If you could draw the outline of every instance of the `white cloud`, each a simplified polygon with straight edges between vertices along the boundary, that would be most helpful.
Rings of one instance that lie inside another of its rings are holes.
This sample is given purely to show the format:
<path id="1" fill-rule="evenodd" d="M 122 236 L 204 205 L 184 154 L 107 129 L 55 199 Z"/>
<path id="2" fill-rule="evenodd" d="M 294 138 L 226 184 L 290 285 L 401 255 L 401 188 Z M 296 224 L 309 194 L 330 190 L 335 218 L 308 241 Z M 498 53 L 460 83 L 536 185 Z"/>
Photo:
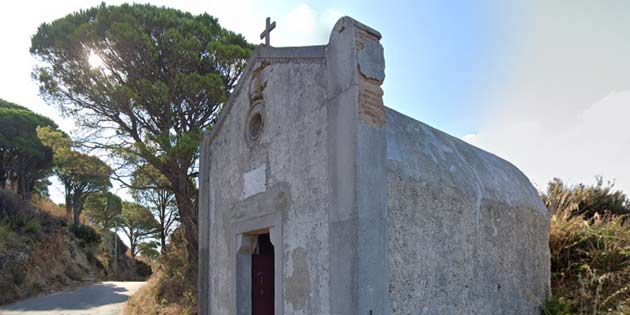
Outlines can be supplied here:
<path id="1" fill-rule="evenodd" d="M 330 10 L 319 12 L 306 3 L 283 4 L 273 3 L 256 3 L 250 0 L 240 0 L 236 1 L 215 1 L 211 3 L 208 13 L 218 18 L 222 26 L 239 33 L 243 34 L 248 41 L 257 44 L 262 42 L 259 36 L 264 29 L 266 17 L 271 17 L 272 21 L 276 21 L 277 27 L 271 32 L 271 45 L 276 47 L 289 46 L 300 46 L 324 44 L 328 42 L 328 36 L 337 19 L 342 16 L 338 11 Z"/>
<path id="2" fill-rule="evenodd" d="M 479 133 L 463 136 L 464 140 L 506 158 L 521 168 L 540 189 L 544 189 L 551 178 L 558 177 L 574 184 L 581 182 L 592 183 L 595 175 L 602 175 L 606 179 L 616 181 L 616 187 L 630 193 L 630 129 L 630 90 L 619 92 L 613 92 L 585 109 L 579 110 L 573 115 L 567 115 L 566 119 L 558 119 L 552 124 L 541 123 L 546 113 L 541 112 L 526 119 L 519 117 L 505 117 L 500 121 L 483 127 Z"/>
<path id="3" fill-rule="evenodd" d="M 614 0 L 588 1 L 553 1 L 540 0 L 529 2 L 519 13 L 520 32 L 512 33 L 512 50 L 505 54 L 503 63 L 497 71 L 499 75 L 487 95 L 478 132 L 463 139 L 507 159 L 517 165 L 542 190 L 554 176 L 573 184 L 581 182 L 593 183 L 595 175 L 601 175 L 610 180 L 616 180 L 616 186 L 630 194 L 630 100 L 630 61 L 626 56 L 630 55 L 630 42 L 625 40 L 630 34 L 630 2 Z"/>
<path id="4" fill-rule="evenodd" d="M 306 4 L 303 3 L 298 5 L 281 18 L 278 23 L 278 34 L 272 34 L 273 46 L 305 46 L 326 44 L 331 30 L 336 20 L 342 16 L 336 11 L 330 10 L 323 13 L 317 12 Z M 273 35 L 277 35 L 275 39 Z"/>

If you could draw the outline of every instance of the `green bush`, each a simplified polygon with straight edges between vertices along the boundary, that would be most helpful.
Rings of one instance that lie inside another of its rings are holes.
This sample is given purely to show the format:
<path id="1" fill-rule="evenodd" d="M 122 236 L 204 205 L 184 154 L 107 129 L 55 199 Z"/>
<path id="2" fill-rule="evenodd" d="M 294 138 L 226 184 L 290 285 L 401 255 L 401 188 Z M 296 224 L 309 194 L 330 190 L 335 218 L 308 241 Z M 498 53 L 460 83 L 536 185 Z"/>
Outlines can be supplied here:
<path id="1" fill-rule="evenodd" d="M 22 211 L 12 215 L 6 216 L 0 219 L 1 222 L 2 220 L 2 224 L 9 228 L 14 232 L 22 234 L 38 234 L 41 230 L 41 226 L 40 219 L 38 215 Z"/>
<path id="2" fill-rule="evenodd" d="M 566 302 L 564 298 L 551 297 L 547 297 L 546 301 L 541 307 L 541 315 L 572 315 L 570 308 L 570 305 Z"/>
<path id="3" fill-rule="evenodd" d="M 87 246 L 98 244 L 101 240 L 101 236 L 91 227 L 86 225 L 80 224 L 74 224 L 70 226 L 69 230 L 79 239 Z"/>
<path id="4" fill-rule="evenodd" d="M 4 223 L 5 222 L 0 222 L 0 251 L 2 251 L 5 247 L 8 244 L 15 238 L 14 233 L 10 226 Z"/>
<path id="5" fill-rule="evenodd" d="M 26 233 L 32 234 L 36 234 L 40 232 L 41 230 L 41 225 L 39 217 L 34 215 L 29 215 L 31 216 L 25 216 L 24 220 L 22 222 L 22 230 Z"/>

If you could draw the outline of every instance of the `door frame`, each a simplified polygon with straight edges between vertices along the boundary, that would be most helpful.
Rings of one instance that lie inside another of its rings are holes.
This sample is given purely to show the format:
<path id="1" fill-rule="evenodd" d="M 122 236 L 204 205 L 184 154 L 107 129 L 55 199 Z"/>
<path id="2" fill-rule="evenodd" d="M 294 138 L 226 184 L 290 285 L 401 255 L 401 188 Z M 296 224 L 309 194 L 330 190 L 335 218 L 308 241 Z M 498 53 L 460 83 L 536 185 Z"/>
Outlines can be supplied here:
<path id="1" fill-rule="evenodd" d="M 235 251 L 233 256 L 235 265 L 234 273 L 233 286 L 234 305 L 237 315 L 252 315 L 252 300 L 251 287 L 252 283 L 251 272 L 251 255 L 256 247 L 257 235 L 269 233 L 270 240 L 274 247 L 274 311 L 275 315 L 283 315 L 284 300 L 283 297 L 283 286 L 284 248 L 282 222 L 282 213 L 273 213 L 271 214 L 236 222 L 232 224 L 233 237 L 232 240 Z"/>

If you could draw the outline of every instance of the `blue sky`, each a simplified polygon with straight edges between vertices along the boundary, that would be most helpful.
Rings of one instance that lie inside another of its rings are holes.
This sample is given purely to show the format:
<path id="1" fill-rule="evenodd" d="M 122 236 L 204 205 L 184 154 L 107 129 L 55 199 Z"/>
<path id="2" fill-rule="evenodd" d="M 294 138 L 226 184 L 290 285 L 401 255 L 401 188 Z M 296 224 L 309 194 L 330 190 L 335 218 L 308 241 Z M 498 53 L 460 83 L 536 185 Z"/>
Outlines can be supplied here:
<path id="1" fill-rule="evenodd" d="M 206 12 L 217 17 L 223 26 L 245 35 L 249 41 L 257 43 L 267 15 L 278 22 L 271 39 L 274 46 L 293 46 L 326 44 L 331 27 L 340 16 L 349 15 L 380 31 L 386 59 L 385 104 L 390 107 L 496 154 L 516 164 L 540 190 L 552 177 L 559 177 L 571 183 L 592 182 L 596 174 L 617 182 L 617 187 L 630 192 L 630 99 L 630 2 L 622 0 L 434 1 L 265 1 L 243 0 L 220 1 L 178 0 L 152 0 L 151 3 L 173 7 L 194 13 Z M 61 117 L 55 108 L 48 106 L 38 97 L 37 88 L 29 76 L 34 62 L 28 52 L 30 37 L 41 22 L 53 20 L 71 12 L 99 4 L 101 0 L 24 0 L 0 4 L 0 37 L 4 41 L 0 53 L 0 97 L 26 106 L 57 121 L 66 132 L 73 129 L 72 121 Z M 61 192 L 54 188 L 50 190 L 58 201 Z M 124 2 L 116 0 L 107 4 L 118 4 Z"/>
<path id="2" fill-rule="evenodd" d="M 374 4 L 367 4 L 363 1 L 351 1 L 343 8 L 337 9 L 343 12 L 352 12 L 353 16 L 382 32 L 387 64 L 387 79 L 384 86 L 386 105 L 415 118 L 436 126 L 457 136 L 463 136 L 476 131 L 484 94 L 494 77 L 494 71 L 500 62 L 501 51 L 505 49 L 509 23 L 502 18 L 506 9 L 501 6 L 501 2 L 467 1 L 454 2 L 444 1 L 412 1 L 400 6 L 383 1 L 379 1 Z M 314 4 L 314 6 L 335 6 L 333 1 Z"/>

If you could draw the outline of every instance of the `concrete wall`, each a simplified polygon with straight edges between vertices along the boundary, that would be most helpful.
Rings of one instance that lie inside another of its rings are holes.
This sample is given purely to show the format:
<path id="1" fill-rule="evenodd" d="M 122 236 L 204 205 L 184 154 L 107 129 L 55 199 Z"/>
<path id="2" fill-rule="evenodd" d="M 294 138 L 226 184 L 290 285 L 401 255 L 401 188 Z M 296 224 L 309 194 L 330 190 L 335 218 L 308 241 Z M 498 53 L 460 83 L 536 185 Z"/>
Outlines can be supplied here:
<path id="1" fill-rule="evenodd" d="M 338 21 L 332 31 L 327 50 L 327 59 L 329 131 L 329 166 L 331 199 L 329 216 L 330 252 L 330 314 L 385 314 L 387 307 L 387 272 L 386 268 L 387 254 L 385 228 L 386 212 L 385 147 L 384 107 L 382 99 L 383 92 L 380 87 L 385 77 L 383 48 L 380 44 L 380 33 L 348 17 L 344 17 Z"/>
<path id="2" fill-rule="evenodd" d="M 289 48 L 258 47 L 253 54 L 239 83 L 214 129 L 203 141 L 200 171 L 200 314 L 249 314 L 251 279 L 245 277 L 251 268 L 249 257 L 255 238 L 246 234 L 268 228 L 276 251 L 276 314 L 373 314 L 535 314 L 549 284 L 548 214 L 529 180 L 511 164 L 448 135 L 384 107 L 381 86 L 385 78 L 385 62 L 379 32 L 345 16 L 334 25 L 328 46 Z M 263 130 L 260 136 L 251 138 L 248 122 L 256 113 L 262 116 Z"/>
<path id="3" fill-rule="evenodd" d="M 328 221 L 327 122 L 325 64 L 322 47 L 287 49 L 279 49 L 260 47 L 250 62 L 250 66 L 243 77 L 241 86 L 231 100 L 218 128 L 212 135 L 207 136 L 209 160 L 204 167 L 209 168 L 208 200 L 209 216 L 209 284 L 210 314 L 236 314 L 236 246 L 238 230 L 260 223 L 263 228 L 268 217 L 278 218 L 283 237 L 282 244 L 274 244 L 277 255 L 282 254 L 281 267 L 275 270 L 282 278 L 283 291 L 275 298 L 280 300 L 285 314 L 327 314 L 329 309 L 328 282 L 329 277 L 328 234 Z M 248 139 L 246 133 L 248 116 L 253 106 L 264 113 L 263 133 L 254 141 Z"/>
<path id="4" fill-rule="evenodd" d="M 417 121 L 387 109 L 387 190 L 390 314 L 539 314 L 538 308 L 549 283 L 548 213 L 530 182 L 522 173 L 508 162 Z"/>

